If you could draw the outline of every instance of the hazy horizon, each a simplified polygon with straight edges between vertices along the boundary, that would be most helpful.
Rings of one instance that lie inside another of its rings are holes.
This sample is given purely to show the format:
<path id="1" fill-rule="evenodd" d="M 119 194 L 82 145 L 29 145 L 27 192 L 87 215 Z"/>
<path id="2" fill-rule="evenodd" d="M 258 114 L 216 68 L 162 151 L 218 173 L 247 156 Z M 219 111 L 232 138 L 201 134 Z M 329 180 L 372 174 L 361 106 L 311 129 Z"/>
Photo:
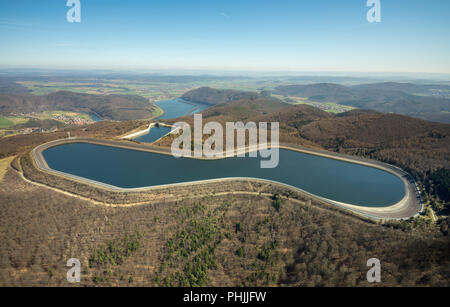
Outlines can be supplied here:
<path id="1" fill-rule="evenodd" d="M 269 71 L 227 70 L 202 69 L 128 69 L 110 69 L 106 68 L 102 69 L 68 68 L 25 67 L 21 68 L 13 67 L 0 67 L 0 76 L 5 75 L 12 75 L 16 74 L 25 76 L 30 75 L 37 75 L 42 76 L 54 74 L 67 76 L 74 75 L 92 75 L 98 77 L 102 75 L 112 74 L 134 76 L 198 76 L 221 77 L 248 78 L 270 78 L 274 79 L 279 78 L 327 78 L 360 79 L 373 80 L 373 82 L 392 81 L 402 82 L 426 80 L 440 82 L 450 82 L 450 74 L 444 73 L 424 73 L 420 72 L 416 73 L 404 72 L 344 72 L 322 71 L 294 71 L 290 72 L 284 71 Z"/>
<path id="2" fill-rule="evenodd" d="M 360 74 L 450 74 L 449 40 L 445 39 L 450 23 L 450 2 L 442 0 L 436 1 L 415 0 L 381 1 L 381 22 L 369 23 L 366 16 L 369 9 L 366 5 L 367 0 L 349 1 L 294 1 L 290 0 L 274 1 L 209 1 L 199 0 L 191 2 L 177 0 L 163 1 L 131 1 L 105 0 L 91 1 L 81 0 L 81 22 L 69 23 L 66 16 L 70 8 L 66 6 L 66 1 L 4 1 L 0 3 L 0 34 L 3 39 L 0 55 L 0 68 L 12 69 L 129 70 L 156 70 L 160 71 L 183 70 L 298 74 L 307 72 L 321 74 L 329 73 Z"/>

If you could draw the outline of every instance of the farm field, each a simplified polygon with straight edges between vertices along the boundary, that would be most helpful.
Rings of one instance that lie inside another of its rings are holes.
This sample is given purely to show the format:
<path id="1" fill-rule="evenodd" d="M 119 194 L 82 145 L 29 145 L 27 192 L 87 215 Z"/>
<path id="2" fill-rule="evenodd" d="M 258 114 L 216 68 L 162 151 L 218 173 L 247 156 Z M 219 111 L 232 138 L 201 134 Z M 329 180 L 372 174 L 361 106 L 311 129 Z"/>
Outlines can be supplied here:
<path id="1" fill-rule="evenodd" d="M 11 121 L 7 118 L 2 116 L 1 118 L 0 116 L 0 128 L 7 128 L 13 125 L 13 122 Z"/>
<path id="2" fill-rule="evenodd" d="M 233 80 L 225 80 L 225 81 L 213 79 L 205 81 L 167 82 L 158 82 L 141 80 L 140 82 L 119 79 L 115 80 L 104 80 L 100 78 L 98 79 L 88 79 L 75 82 L 65 81 L 57 82 L 39 81 L 41 80 L 31 81 L 21 81 L 17 83 L 25 87 L 35 95 L 44 95 L 60 91 L 68 91 L 80 93 L 99 95 L 138 95 L 147 98 L 151 102 L 173 99 L 181 96 L 185 93 L 193 89 L 206 86 L 211 87 L 247 91 L 274 90 L 280 83 L 269 80 L 253 79 L 246 78 Z"/>
<path id="3" fill-rule="evenodd" d="M 33 115 L 33 118 L 36 118 L 41 120 L 50 119 L 54 119 L 58 120 L 57 118 L 61 116 L 64 116 L 70 118 L 77 117 L 88 121 L 91 120 L 90 116 L 87 114 L 80 113 L 76 112 L 58 111 L 46 111 L 41 113 Z"/>
<path id="4" fill-rule="evenodd" d="M 67 124 L 68 125 L 74 124 L 78 125 L 91 123 L 93 122 L 89 114 L 74 112 L 60 111 L 54 110 L 56 111 L 47 111 L 40 113 L 36 113 L 19 116 L 0 116 L 0 138 L 8 136 L 12 136 L 23 133 L 25 128 L 40 128 L 42 125 L 42 128 L 47 129 L 41 124 L 50 121 L 54 121 L 62 123 L 61 125 Z M 28 126 L 24 126 L 25 123 Z"/>
<path id="5" fill-rule="evenodd" d="M 303 97 L 298 97 L 292 96 L 286 97 L 282 95 L 271 95 L 274 97 L 284 101 L 291 104 L 297 105 L 302 104 L 309 105 L 330 113 L 337 114 L 357 109 L 354 107 L 340 104 L 332 102 L 322 102 L 312 101 L 307 98 Z"/>
<path id="6" fill-rule="evenodd" d="M 26 123 L 29 119 L 27 117 L 17 116 L 10 116 L 6 117 L 4 116 L 0 116 L 0 129 L 6 129 L 15 125 L 22 124 Z"/>
<path id="7" fill-rule="evenodd" d="M 300 100 L 295 103 L 296 104 L 304 104 L 312 106 L 320 109 L 327 112 L 336 114 L 345 112 L 356 109 L 355 107 L 337 104 L 338 103 L 328 102 L 315 102 L 307 99 L 305 100 Z"/>

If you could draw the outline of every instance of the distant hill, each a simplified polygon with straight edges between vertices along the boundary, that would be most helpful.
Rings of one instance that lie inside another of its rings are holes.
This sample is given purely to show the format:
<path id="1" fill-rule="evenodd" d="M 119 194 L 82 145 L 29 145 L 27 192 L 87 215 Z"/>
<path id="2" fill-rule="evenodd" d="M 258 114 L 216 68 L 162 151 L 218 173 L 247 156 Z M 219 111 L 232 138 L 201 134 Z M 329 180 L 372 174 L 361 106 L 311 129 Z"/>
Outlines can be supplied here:
<path id="1" fill-rule="evenodd" d="M 381 113 L 374 111 L 356 110 L 336 115 L 332 115 L 313 108 L 307 109 L 302 106 L 294 106 L 299 109 L 288 108 L 263 116 L 251 118 L 260 121 L 280 121 L 280 137 L 283 142 L 295 143 L 303 145 L 306 140 L 328 150 L 371 158 L 397 165 L 420 177 L 430 170 L 434 171 L 440 168 L 450 168 L 450 125 L 446 124 L 431 122 L 402 115 Z"/>
<path id="2" fill-rule="evenodd" d="M 349 88 L 341 85 L 328 83 L 317 83 L 319 84 L 303 85 L 294 85 L 280 86 L 275 89 L 274 94 L 277 94 L 287 96 L 292 96 L 308 98 L 312 100 L 321 101 L 334 102 L 338 102 L 342 100 L 349 100 L 355 98 L 353 91 Z"/>
<path id="3" fill-rule="evenodd" d="M 208 87 L 202 87 L 197 89 L 190 91 L 184 94 L 181 98 L 187 101 L 197 102 L 211 105 L 215 105 L 224 104 L 233 101 L 245 99 L 256 99 L 261 97 L 258 93 L 254 92 L 250 92 L 231 90 L 221 90 Z"/>
<path id="4" fill-rule="evenodd" d="M 333 116 L 317 108 L 306 105 L 298 105 L 294 106 L 283 102 L 279 100 L 268 97 L 262 97 L 255 99 L 244 99 L 230 102 L 226 104 L 218 105 L 205 110 L 202 113 L 204 123 L 213 121 L 221 123 L 241 121 L 245 123 L 252 122 L 258 123 L 259 122 L 280 122 L 280 131 L 287 131 L 290 126 L 300 127 L 313 121 Z M 305 146 L 314 147 L 320 147 L 309 140 L 302 139 L 296 132 L 292 139 L 292 143 L 300 144 Z M 168 120 L 168 122 L 172 122 L 183 121 L 193 126 L 193 119 L 192 115 L 188 115 L 180 119 L 176 119 Z M 160 144 L 164 146 L 171 146 L 171 137 L 160 140 Z M 291 141 L 288 139 L 284 138 L 283 141 Z"/>
<path id="5" fill-rule="evenodd" d="M 427 181 L 426 174 L 434 172 L 441 168 L 450 169 L 450 125 L 441 123 L 427 121 L 403 115 L 384 113 L 372 110 L 359 109 L 335 115 L 307 105 L 291 105 L 266 97 L 254 99 L 243 99 L 211 107 L 203 112 L 204 123 L 212 121 L 223 122 L 280 122 L 280 142 L 295 144 L 316 148 L 322 148 L 332 151 L 375 159 L 396 165 L 415 175 L 416 179 Z M 171 138 L 166 138 L 159 143 L 163 146 L 171 146 Z M 190 114 L 182 119 L 186 123 L 192 124 L 193 118 Z M 330 88 L 327 84 L 316 88 L 326 87 Z M 181 120 L 176 118 L 173 122 Z"/>
<path id="6" fill-rule="evenodd" d="M 411 137 L 421 135 L 426 136 L 435 134 L 435 136 L 441 135 L 444 138 L 450 137 L 450 125 L 435 123 L 396 114 L 388 114 L 371 111 L 356 110 L 344 113 L 321 120 L 316 121 L 299 129 L 300 134 L 309 139 L 311 139 L 325 147 L 330 148 L 339 145 L 349 145 L 346 147 L 363 147 L 367 145 L 370 147 L 375 147 L 383 144 L 401 142 Z M 346 140 L 351 143 L 346 144 Z"/>
<path id="7" fill-rule="evenodd" d="M 29 93 L 29 90 L 25 87 L 15 82 L 5 78 L 0 78 L 0 93 L 19 94 L 25 94 Z"/>
<path id="8" fill-rule="evenodd" d="M 52 110 L 71 111 L 87 113 L 94 112 L 102 117 L 106 119 L 123 121 L 128 120 L 151 118 L 154 107 L 144 98 L 139 96 L 117 95 L 102 96 L 76 93 L 64 91 L 41 96 L 36 96 L 28 94 L 0 94 L 0 114 L 5 115 L 23 113 L 25 114 L 35 112 L 40 112 Z"/>
<path id="9" fill-rule="evenodd" d="M 295 129 L 299 129 L 304 126 L 308 124 L 319 120 L 332 118 L 334 116 L 330 113 L 326 112 L 314 107 L 307 105 L 300 104 L 283 108 L 276 111 L 268 114 L 256 115 L 251 117 L 251 120 L 257 122 L 279 122 L 281 128 L 285 127 L 286 128 L 291 127 Z"/>
<path id="10" fill-rule="evenodd" d="M 35 127 L 42 128 L 48 130 L 54 128 L 62 128 L 68 126 L 62 122 L 56 120 L 50 119 L 38 120 L 40 119 L 31 119 L 25 123 L 16 125 L 11 127 L 10 129 L 13 130 L 17 130 L 27 128 L 37 128 Z"/>
<path id="11" fill-rule="evenodd" d="M 363 84 L 352 86 L 351 89 L 361 91 L 381 91 L 396 92 L 394 91 L 412 94 L 419 93 L 427 92 L 427 88 L 423 85 L 418 85 L 410 83 L 387 82 L 383 83 L 379 83 Z"/>
<path id="12" fill-rule="evenodd" d="M 256 116 L 262 116 L 270 114 L 278 110 L 281 110 L 292 106 L 272 97 L 253 97 L 250 99 L 243 99 L 230 101 L 227 103 L 220 104 L 205 110 L 202 112 L 203 118 L 207 118 L 208 121 L 215 121 L 224 123 L 228 121 L 247 121 Z M 186 116 L 187 122 L 191 116 Z"/>
<path id="13" fill-rule="evenodd" d="M 362 84 L 350 87 L 355 90 L 383 91 L 394 91 L 407 93 L 412 94 L 424 94 L 430 91 L 437 90 L 441 90 L 450 91 L 450 85 L 421 85 L 410 83 L 386 82 L 382 83 L 378 83 Z"/>
<path id="14" fill-rule="evenodd" d="M 280 86 L 275 89 L 274 94 L 307 98 L 313 101 L 324 102 L 333 102 L 365 109 L 371 109 L 388 113 L 395 113 L 407 115 L 428 120 L 446 123 L 450 123 L 450 86 L 440 85 L 418 85 L 410 83 L 403 83 L 387 82 L 385 83 L 363 84 L 349 87 L 336 84 L 325 83 L 306 85 L 296 85 Z"/>

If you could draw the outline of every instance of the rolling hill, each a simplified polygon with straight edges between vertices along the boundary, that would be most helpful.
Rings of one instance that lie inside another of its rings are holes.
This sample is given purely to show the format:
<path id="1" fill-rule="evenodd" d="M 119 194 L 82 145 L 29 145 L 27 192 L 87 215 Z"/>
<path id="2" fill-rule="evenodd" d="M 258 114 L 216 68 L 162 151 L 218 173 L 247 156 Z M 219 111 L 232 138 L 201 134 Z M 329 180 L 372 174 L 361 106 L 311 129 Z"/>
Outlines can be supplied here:
<path id="1" fill-rule="evenodd" d="M 29 93 L 29 90 L 25 87 L 7 78 L 4 78 L 0 77 L 0 93 L 20 94 L 25 94 Z"/>
<path id="2" fill-rule="evenodd" d="M 64 91 L 41 96 L 37 96 L 28 94 L 0 94 L 0 114 L 4 115 L 17 114 L 26 114 L 53 110 L 70 111 L 85 113 L 95 112 L 97 114 L 106 119 L 123 121 L 148 118 L 152 117 L 154 106 L 149 103 L 145 98 L 137 96 L 119 95 L 114 95 L 102 96 L 76 93 Z"/>
<path id="3" fill-rule="evenodd" d="M 197 102 L 211 105 L 215 105 L 224 104 L 233 101 L 245 99 L 255 99 L 260 97 L 259 93 L 254 92 L 250 92 L 231 90 L 221 90 L 208 87 L 202 87 L 197 89 L 190 91 L 184 94 L 181 98 L 187 101 Z"/>
<path id="4" fill-rule="evenodd" d="M 325 83 L 306 85 L 296 85 L 280 86 L 275 89 L 274 94 L 289 96 L 303 97 L 313 101 L 324 102 L 335 102 L 344 105 L 349 105 L 359 108 L 376 110 L 381 112 L 402 114 L 437 122 L 450 123 L 450 98 L 449 100 L 450 87 L 443 85 L 418 85 L 410 83 L 403 83 L 387 82 L 385 83 L 379 83 L 358 85 L 349 87 L 336 84 Z"/>
<path id="5" fill-rule="evenodd" d="M 255 99 L 244 99 L 232 101 L 209 108 L 203 112 L 203 123 L 214 121 L 222 123 L 239 121 L 248 122 L 280 122 L 280 142 L 295 144 L 313 148 L 320 148 L 336 152 L 370 158 L 396 165 L 406 170 L 426 186 L 433 186 L 433 176 L 437 171 L 450 169 L 450 125 L 441 123 L 433 122 L 398 114 L 384 113 L 372 110 L 358 109 L 336 115 L 331 114 L 314 107 L 306 105 L 291 105 L 269 97 L 262 97 Z M 334 89 L 337 95 L 350 92 L 347 88 L 339 86 L 320 85 L 309 88 L 309 93 L 316 94 L 323 89 Z M 175 119 L 170 122 L 183 121 L 193 125 L 193 116 L 186 116 L 180 119 Z M 169 137 L 158 142 L 162 146 L 170 146 L 173 137 Z M 449 198 L 443 201 L 450 202 Z"/>
<path id="6" fill-rule="evenodd" d="M 174 201 L 165 199 L 151 204 L 115 208 L 93 204 L 89 201 L 24 181 L 18 172 L 10 168 L 3 181 L 0 196 L 0 227 L 2 231 L 1 248 L 4 254 L 0 279 L 2 285 L 25 286 L 36 285 L 67 286 L 67 269 L 60 260 L 76 250 L 86 269 L 83 286 L 307 286 L 366 286 L 366 261 L 376 253 L 389 273 L 383 275 L 383 286 L 449 286 L 449 220 L 442 220 L 439 226 L 428 224 L 420 219 L 377 225 L 326 207 L 309 198 L 300 203 L 288 195 L 277 205 L 276 201 L 282 190 L 272 190 L 266 185 L 218 186 L 185 187 L 187 197 Z M 204 121 L 255 121 L 280 122 L 281 141 L 373 158 L 400 166 L 411 172 L 424 186 L 430 196 L 433 190 L 443 199 L 448 198 L 449 171 L 442 169 L 450 167 L 450 125 L 430 122 L 401 115 L 359 110 L 333 115 L 307 105 L 290 105 L 268 97 L 258 97 L 253 99 L 241 99 L 214 106 L 204 112 Z M 0 158 L 25 153 L 41 143 L 65 137 L 67 131 L 78 137 L 112 138 L 148 125 L 148 121 L 128 121 L 124 122 L 102 121 L 86 127 L 68 127 L 63 131 L 14 136 L 0 139 Z M 223 195 L 217 191 L 228 189 L 243 192 Z M 128 253 L 127 246 L 133 247 L 133 252 Z"/>

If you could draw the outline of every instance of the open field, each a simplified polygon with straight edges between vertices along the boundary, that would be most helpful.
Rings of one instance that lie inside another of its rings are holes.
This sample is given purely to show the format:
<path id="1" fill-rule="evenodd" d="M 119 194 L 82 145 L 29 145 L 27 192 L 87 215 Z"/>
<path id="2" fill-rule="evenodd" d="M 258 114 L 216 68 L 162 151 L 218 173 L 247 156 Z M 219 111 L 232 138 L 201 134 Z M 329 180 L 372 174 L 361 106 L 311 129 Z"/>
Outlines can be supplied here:
<path id="1" fill-rule="evenodd" d="M 36 118 L 41 120 L 50 119 L 54 119 L 58 120 L 57 117 L 60 116 L 64 116 L 70 118 L 78 117 L 79 118 L 90 121 L 91 117 L 87 114 L 75 112 L 61 111 L 56 110 L 54 111 L 46 111 L 41 113 L 35 114 L 33 114 L 33 118 Z"/>
<path id="2" fill-rule="evenodd" d="M 115 79 L 89 78 L 82 81 L 63 81 L 59 82 L 39 81 L 22 81 L 16 82 L 29 90 L 33 95 L 44 95 L 60 91 L 70 91 L 78 93 L 101 95 L 109 95 L 113 94 L 128 95 L 138 95 L 146 98 L 153 102 L 162 100 L 178 98 L 190 90 L 206 86 L 225 89 L 248 91 L 273 90 L 281 83 L 270 80 L 263 80 L 247 78 L 232 80 L 219 80 L 215 79 L 200 81 L 175 81 L 167 82 L 146 80 L 134 81 L 122 79 Z"/>
<path id="3" fill-rule="evenodd" d="M 15 130 L 10 130 L 9 128 L 13 127 L 13 126 L 27 123 L 30 119 L 30 118 L 22 116 L 10 116 L 6 117 L 4 116 L 0 116 L 0 138 L 1 138 L 5 136 L 11 136 L 15 135 L 19 132 Z"/>
<path id="4" fill-rule="evenodd" d="M 342 113 L 356 109 L 355 107 L 347 106 L 331 102 L 316 102 L 308 100 L 300 100 L 295 104 L 304 104 L 312 106 L 318 108 L 327 112 L 337 114 Z"/>
<path id="5" fill-rule="evenodd" d="M 356 109 L 355 107 L 340 104 L 332 102 L 321 102 L 309 100 L 308 98 L 291 96 L 286 97 L 281 95 L 271 95 L 274 97 L 281 100 L 294 105 L 302 104 L 309 105 L 330 113 L 337 114 L 347 112 Z"/>
<path id="6" fill-rule="evenodd" d="M 21 116 L 10 116 L 6 117 L 4 116 L 0 116 L 0 129 L 6 129 L 15 125 L 26 123 L 29 119 L 29 118 Z"/>
<path id="7" fill-rule="evenodd" d="M 24 132 L 24 129 L 29 128 L 42 128 L 44 132 L 52 128 L 60 128 L 65 125 L 70 125 L 75 124 L 79 125 L 84 124 L 88 124 L 93 122 L 89 114 L 76 112 L 60 111 L 54 110 L 56 111 L 47 111 L 39 113 L 35 113 L 19 116 L 7 116 L 9 117 L 0 116 L 0 138 L 6 136 L 13 136 Z"/>
<path id="8" fill-rule="evenodd" d="M 14 123 L 7 118 L 2 116 L 0 118 L 0 128 L 8 128 L 14 125 Z"/>
<path id="9" fill-rule="evenodd" d="M 101 95 L 112 95 L 116 94 L 125 95 L 139 95 L 154 101 L 176 98 L 182 95 L 187 90 L 192 88 L 188 85 L 181 85 L 165 83 L 156 84 L 150 83 L 136 83 L 125 80 L 92 80 L 94 81 L 81 82 L 77 83 L 61 82 L 27 81 L 18 83 L 24 86 L 36 95 L 44 95 L 60 91 L 70 91 L 78 93 Z"/>

